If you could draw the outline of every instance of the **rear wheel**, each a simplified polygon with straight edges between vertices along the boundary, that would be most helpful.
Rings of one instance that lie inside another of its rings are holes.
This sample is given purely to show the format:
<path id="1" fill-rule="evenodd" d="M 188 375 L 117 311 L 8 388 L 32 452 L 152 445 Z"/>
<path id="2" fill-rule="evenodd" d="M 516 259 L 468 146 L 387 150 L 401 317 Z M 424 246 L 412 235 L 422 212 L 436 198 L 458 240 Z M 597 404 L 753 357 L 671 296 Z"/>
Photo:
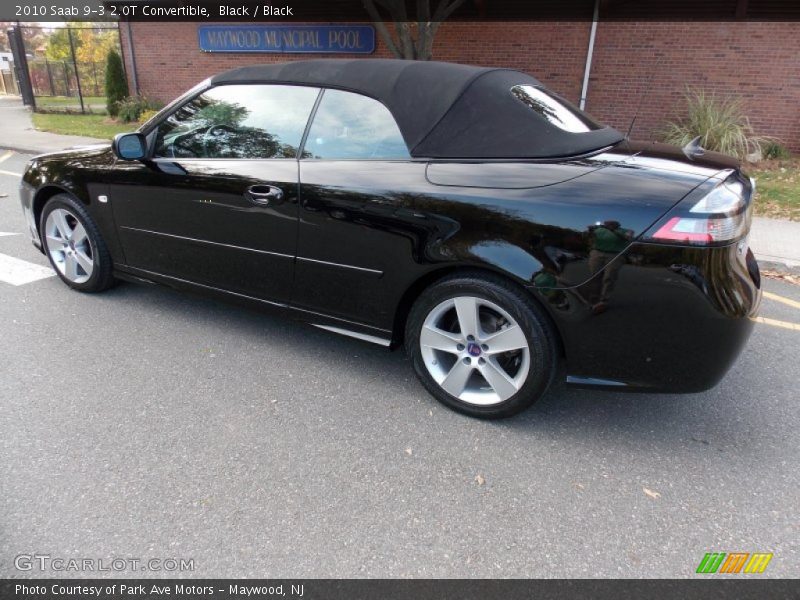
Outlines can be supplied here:
<path id="1" fill-rule="evenodd" d="M 99 292 L 111 287 L 115 281 L 111 273 L 112 268 L 110 255 L 97 227 L 83 205 L 67 194 L 57 194 L 48 201 L 42 211 L 40 229 L 45 252 L 60 278 L 73 289 L 86 292 Z"/>
<path id="2" fill-rule="evenodd" d="M 473 275 L 468 274 L 448 277 L 427 289 L 412 307 L 406 330 L 406 348 L 416 373 L 423 384 L 440 402 L 462 413 L 481 418 L 499 418 L 513 415 L 530 406 L 545 393 L 555 374 L 557 363 L 557 348 L 553 328 L 534 300 L 512 283 L 487 274 Z"/>

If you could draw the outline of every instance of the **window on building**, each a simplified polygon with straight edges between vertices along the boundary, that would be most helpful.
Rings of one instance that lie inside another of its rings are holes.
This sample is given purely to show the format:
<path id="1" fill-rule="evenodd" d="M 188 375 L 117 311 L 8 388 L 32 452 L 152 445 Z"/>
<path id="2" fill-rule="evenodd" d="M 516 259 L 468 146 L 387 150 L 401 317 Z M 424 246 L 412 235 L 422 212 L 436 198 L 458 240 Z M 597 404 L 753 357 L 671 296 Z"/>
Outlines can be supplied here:
<path id="1" fill-rule="evenodd" d="M 396 122 L 387 108 L 377 100 L 361 95 L 343 91 L 328 89 L 324 94 L 314 117 L 304 149 L 304 158 L 331 159 L 409 159 L 409 153 Z"/>
<path id="2" fill-rule="evenodd" d="M 224 85 L 209 89 L 182 106 L 158 126 L 155 157 L 256 159 L 283 158 L 295 158 L 310 114 L 319 92 L 318 88 L 278 85 Z"/>

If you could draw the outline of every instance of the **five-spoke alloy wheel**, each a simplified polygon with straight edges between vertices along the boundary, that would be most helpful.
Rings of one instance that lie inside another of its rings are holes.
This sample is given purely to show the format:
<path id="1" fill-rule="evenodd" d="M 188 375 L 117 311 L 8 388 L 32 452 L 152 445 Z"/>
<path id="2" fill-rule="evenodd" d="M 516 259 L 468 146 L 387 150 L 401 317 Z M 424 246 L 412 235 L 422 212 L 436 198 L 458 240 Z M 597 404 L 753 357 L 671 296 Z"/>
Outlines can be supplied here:
<path id="1" fill-rule="evenodd" d="M 104 290 L 113 285 L 114 279 L 111 273 L 111 257 L 95 223 L 84 206 L 69 194 L 56 194 L 47 201 L 41 214 L 40 232 L 45 252 L 58 275 L 66 284 L 75 289 L 87 292 L 96 292 Z"/>
<path id="2" fill-rule="evenodd" d="M 555 336 L 549 321 L 529 293 L 508 281 L 485 274 L 464 274 L 446 278 L 425 291 L 412 308 L 406 331 L 406 347 L 418 376 L 431 393 L 449 407 L 474 416 L 489 418 L 509 416 L 525 409 L 545 392 L 554 375 L 557 359 Z"/>
<path id="3" fill-rule="evenodd" d="M 79 284 L 84 283 L 89 280 L 94 270 L 93 250 L 84 227 L 75 215 L 63 208 L 56 208 L 49 213 L 45 222 L 44 232 L 50 257 L 55 266 L 63 276 L 71 282 Z"/>

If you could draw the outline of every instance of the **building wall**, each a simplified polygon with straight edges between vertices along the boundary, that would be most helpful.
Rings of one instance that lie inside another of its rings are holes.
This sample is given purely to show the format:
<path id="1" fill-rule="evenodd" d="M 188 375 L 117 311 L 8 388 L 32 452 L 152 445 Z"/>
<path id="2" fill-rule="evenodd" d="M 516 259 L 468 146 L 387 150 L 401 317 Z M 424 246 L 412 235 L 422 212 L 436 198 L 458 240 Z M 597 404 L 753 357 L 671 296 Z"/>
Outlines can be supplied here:
<path id="1" fill-rule="evenodd" d="M 632 137 L 649 138 L 660 128 L 665 119 L 678 116 L 684 107 L 683 94 L 687 85 L 725 96 L 741 97 L 745 113 L 758 134 L 776 137 L 796 151 L 800 151 L 800 23 L 740 22 L 727 23 L 703 22 L 696 23 L 662 22 L 607 22 L 599 24 L 588 94 L 587 110 L 600 119 L 626 131 L 646 88 L 650 88 L 639 112 Z"/>
<path id="2" fill-rule="evenodd" d="M 739 22 L 725 23 L 603 22 L 599 23 L 586 109 L 597 117 L 625 131 L 641 101 L 633 137 L 651 140 L 665 119 L 681 114 L 682 92 L 687 84 L 715 93 L 739 96 L 757 133 L 778 138 L 797 152 L 800 147 L 800 23 Z M 443 23 L 435 40 L 434 57 L 439 60 L 516 68 L 530 73 L 577 104 L 581 89 L 590 29 L 589 22 L 452 23 Z M 204 78 L 223 70 L 244 65 L 307 59 L 310 55 L 244 54 L 203 53 L 198 48 L 197 23 L 161 23 L 131 22 L 140 92 L 148 97 L 166 102 Z M 130 44 L 123 24 L 123 48 L 130 73 Z M 391 56 L 378 35 L 375 57 Z M 642 103 L 642 97 L 651 77 L 650 89 Z M 318 57 L 347 55 L 312 55 Z"/>

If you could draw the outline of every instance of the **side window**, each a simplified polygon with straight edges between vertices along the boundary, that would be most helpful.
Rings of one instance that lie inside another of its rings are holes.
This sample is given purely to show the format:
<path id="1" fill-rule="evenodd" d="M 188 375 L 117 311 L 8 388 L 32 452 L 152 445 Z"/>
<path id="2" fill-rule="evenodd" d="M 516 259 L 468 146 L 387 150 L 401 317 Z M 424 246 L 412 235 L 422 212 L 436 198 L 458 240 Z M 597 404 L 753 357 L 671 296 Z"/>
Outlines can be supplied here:
<path id="1" fill-rule="evenodd" d="M 387 108 L 378 101 L 362 95 L 336 90 L 326 89 L 315 115 L 304 149 L 304 158 L 329 159 L 409 159 L 409 153 L 395 120 Z"/>
<path id="2" fill-rule="evenodd" d="M 318 88 L 280 85 L 225 85 L 209 89 L 182 106 L 158 126 L 155 147 L 155 157 L 252 159 L 257 158 L 295 158 L 311 111 L 319 92 Z"/>

